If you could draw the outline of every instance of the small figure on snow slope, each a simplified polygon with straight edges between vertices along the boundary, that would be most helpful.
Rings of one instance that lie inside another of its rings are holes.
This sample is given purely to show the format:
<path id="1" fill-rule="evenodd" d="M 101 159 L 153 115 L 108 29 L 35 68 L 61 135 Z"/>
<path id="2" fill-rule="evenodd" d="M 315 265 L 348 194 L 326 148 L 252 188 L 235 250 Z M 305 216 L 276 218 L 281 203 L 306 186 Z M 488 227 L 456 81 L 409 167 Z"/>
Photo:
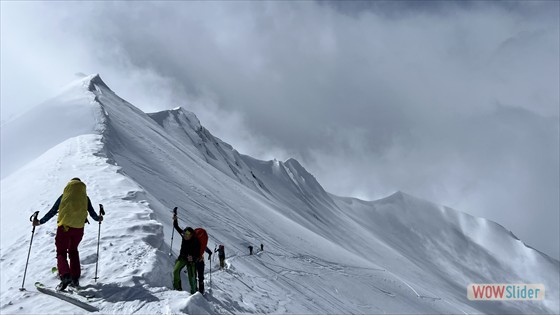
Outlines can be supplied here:
<path id="1" fill-rule="evenodd" d="M 225 250 L 224 245 L 219 245 L 218 249 L 215 250 L 215 253 L 217 250 L 220 263 L 220 269 L 226 268 L 225 267 Z"/>

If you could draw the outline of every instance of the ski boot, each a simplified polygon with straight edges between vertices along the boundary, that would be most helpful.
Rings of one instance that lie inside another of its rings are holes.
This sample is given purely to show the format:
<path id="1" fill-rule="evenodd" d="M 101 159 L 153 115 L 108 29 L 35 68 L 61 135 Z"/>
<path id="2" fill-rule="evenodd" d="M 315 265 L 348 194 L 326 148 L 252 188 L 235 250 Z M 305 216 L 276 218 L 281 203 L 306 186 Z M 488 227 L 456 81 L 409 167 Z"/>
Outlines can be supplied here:
<path id="1" fill-rule="evenodd" d="M 61 282 L 56 288 L 57 291 L 64 291 L 67 287 L 72 281 L 71 276 L 68 274 L 66 274 L 61 277 Z"/>

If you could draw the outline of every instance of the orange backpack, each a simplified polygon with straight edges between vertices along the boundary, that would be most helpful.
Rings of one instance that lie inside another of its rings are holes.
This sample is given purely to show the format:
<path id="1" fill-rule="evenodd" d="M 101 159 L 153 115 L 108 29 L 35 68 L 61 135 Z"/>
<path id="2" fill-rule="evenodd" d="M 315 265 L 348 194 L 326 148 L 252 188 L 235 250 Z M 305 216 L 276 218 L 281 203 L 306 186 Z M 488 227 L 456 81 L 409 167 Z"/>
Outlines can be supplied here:
<path id="1" fill-rule="evenodd" d="M 202 228 L 196 228 L 194 231 L 194 236 L 196 237 L 200 244 L 200 253 L 199 257 L 202 257 L 204 253 L 207 246 L 208 240 L 208 236 L 206 231 Z"/>

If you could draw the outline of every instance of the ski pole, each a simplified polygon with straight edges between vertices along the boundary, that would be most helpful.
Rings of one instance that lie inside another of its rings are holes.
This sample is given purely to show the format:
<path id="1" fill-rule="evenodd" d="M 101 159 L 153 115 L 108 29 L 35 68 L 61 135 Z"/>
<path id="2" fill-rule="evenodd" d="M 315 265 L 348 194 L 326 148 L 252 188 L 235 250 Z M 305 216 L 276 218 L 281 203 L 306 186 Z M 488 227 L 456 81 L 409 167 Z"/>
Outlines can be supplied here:
<path id="1" fill-rule="evenodd" d="M 172 231 L 172 235 L 170 249 L 169 256 L 172 256 L 172 248 L 174 233 L 175 228 L 173 226 Z M 178 215 L 177 214 L 177 207 L 174 207 L 173 212 L 174 216 Z"/>
<path id="2" fill-rule="evenodd" d="M 100 230 L 102 221 L 99 221 L 98 238 L 97 247 L 96 264 L 95 277 L 93 278 L 95 281 L 96 282 L 99 277 L 97 276 L 98 270 L 99 252 L 100 233 Z M 103 216 L 105 215 L 105 212 L 102 204 L 99 204 L 100 210 L 100 215 Z"/>
<path id="3" fill-rule="evenodd" d="M 26 273 L 28 265 L 31 249 L 32 244 L 35 230 L 35 225 L 33 225 L 32 232 L 32 237 L 31 237 L 29 249 L 26 264 L 23 278 L 22 287 L 18 290 L 23 291 L 25 290 L 24 286 L 26 275 Z M 30 216 L 30 221 L 32 222 L 37 219 L 37 217 L 39 213 L 39 211 L 36 211 L 35 213 Z"/>

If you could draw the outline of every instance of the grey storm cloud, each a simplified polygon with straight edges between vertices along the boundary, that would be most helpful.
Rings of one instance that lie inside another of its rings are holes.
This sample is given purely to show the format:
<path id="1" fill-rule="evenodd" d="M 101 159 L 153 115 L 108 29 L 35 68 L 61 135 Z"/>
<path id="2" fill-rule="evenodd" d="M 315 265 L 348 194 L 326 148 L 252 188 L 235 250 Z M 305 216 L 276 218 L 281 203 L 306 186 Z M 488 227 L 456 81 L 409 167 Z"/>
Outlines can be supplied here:
<path id="1" fill-rule="evenodd" d="M 60 84 L 75 72 L 98 72 L 117 93 L 148 112 L 182 105 L 196 113 L 211 131 L 244 153 L 260 158 L 298 158 L 331 193 L 373 199 L 401 190 L 473 214 L 497 221 L 532 246 L 558 259 L 560 231 L 559 128 L 560 44 L 558 2 L 514 1 L 510 2 L 440 1 L 322 1 L 316 2 L 118 2 L 2 4 L 2 90 L 44 85 L 45 77 Z M 7 57 L 15 66 L 22 51 L 35 58 L 27 71 L 4 69 Z M 17 97 L 8 93 L 1 103 L 17 103 Z"/>

